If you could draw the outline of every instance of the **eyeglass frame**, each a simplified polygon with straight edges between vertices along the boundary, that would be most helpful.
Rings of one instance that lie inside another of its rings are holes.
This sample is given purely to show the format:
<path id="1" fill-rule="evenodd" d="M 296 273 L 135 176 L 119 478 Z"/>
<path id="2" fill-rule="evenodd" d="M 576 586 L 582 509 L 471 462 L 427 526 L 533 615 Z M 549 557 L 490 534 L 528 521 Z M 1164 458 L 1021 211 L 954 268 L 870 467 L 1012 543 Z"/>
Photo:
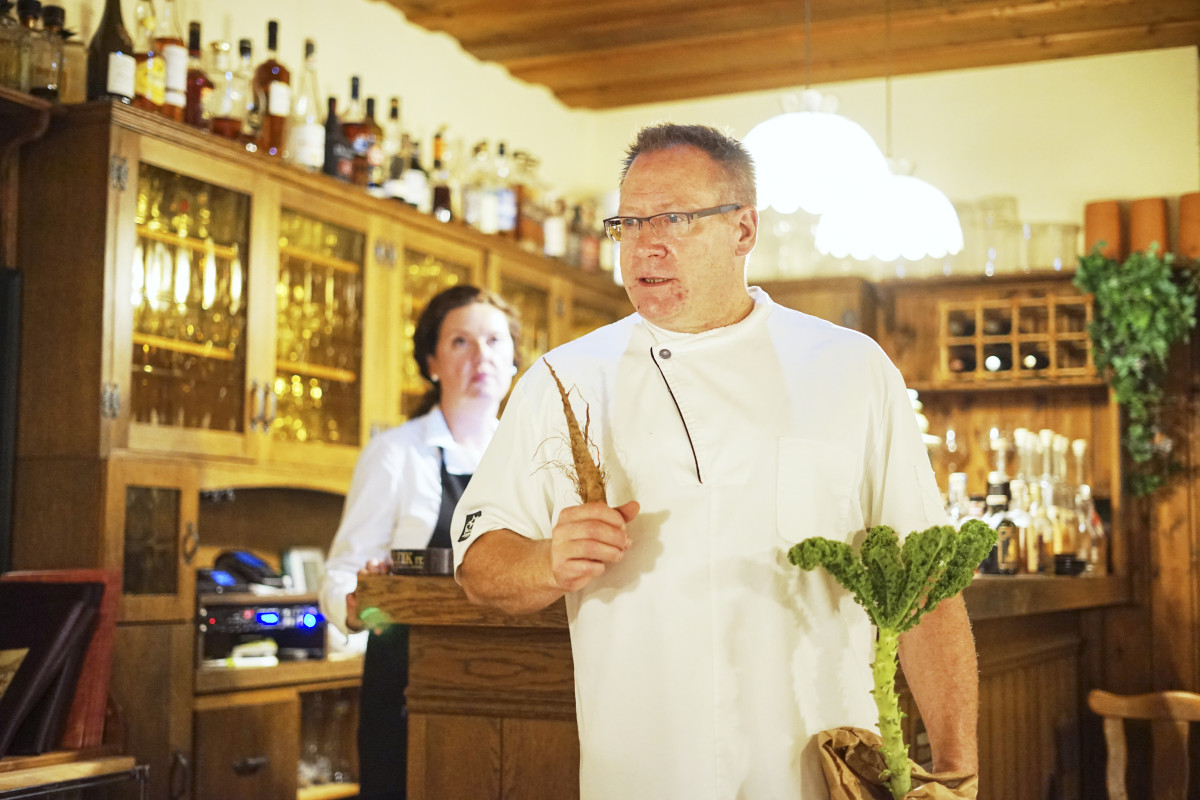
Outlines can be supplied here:
<path id="1" fill-rule="evenodd" d="M 620 242 L 623 234 L 613 235 L 612 227 L 628 220 L 637 220 L 636 235 L 640 234 L 643 225 L 649 222 L 651 230 L 655 230 L 652 220 L 660 217 L 673 216 L 685 217 L 689 227 L 694 219 L 726 213 L 742 209 L 744 204 L 732 203 L 690 212 L 669 211 L 643 217 L 628 215 L 620 215 L 604 219 L 602 223 L 606 236 L 613 242 Z"/>

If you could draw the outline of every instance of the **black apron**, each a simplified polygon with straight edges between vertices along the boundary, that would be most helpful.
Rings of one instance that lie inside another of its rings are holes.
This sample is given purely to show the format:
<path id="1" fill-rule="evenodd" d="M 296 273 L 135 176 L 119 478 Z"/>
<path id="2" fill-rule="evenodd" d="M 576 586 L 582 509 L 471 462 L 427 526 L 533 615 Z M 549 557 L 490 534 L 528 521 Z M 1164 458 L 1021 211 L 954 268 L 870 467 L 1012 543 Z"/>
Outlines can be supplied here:
<path id="1" fill-rule="evenodd" d="M 408 626 L 395 623 L 378 634 L 370 633 L 365 656 L 361 689 L 358 741 L 360 800 L 403 800 L 406 795 L 407 753 L 407 713 L 404 695 L 408 680 Z M 437 522 L 427 547 L 451 548 L 450 525 L 455 507 L 472 475 L 456 475 L 446 471 L 444 451 L 440 449 L 441 499 Z"/>

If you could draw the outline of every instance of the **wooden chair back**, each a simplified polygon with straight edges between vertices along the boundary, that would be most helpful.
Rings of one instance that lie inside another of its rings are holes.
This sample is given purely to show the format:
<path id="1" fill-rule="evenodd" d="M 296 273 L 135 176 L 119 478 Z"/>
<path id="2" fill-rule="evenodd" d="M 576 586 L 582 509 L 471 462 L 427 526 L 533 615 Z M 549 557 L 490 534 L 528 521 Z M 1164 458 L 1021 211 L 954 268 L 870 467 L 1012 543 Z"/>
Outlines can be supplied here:
<path id="1" fill-rule="evenodd" d="M 1126 775 L 1128 760 L 1124 724 L 1127 719 L 1150 720 L 1152 733 L 1152 796 L 1157 800 L 1186 800 L 1188 783 L 1189 757 L 1188 748 L 1189 722 L 1200 721 L 1200 694 L 1180 691 L 1169 691 L 1129 696 L 1122 696 L 1095 689 L 1087 695 L 1090 709 L 1103 718 L 1107 752 L 1106 780 L 1109 800 L 1127 800 Z"/>

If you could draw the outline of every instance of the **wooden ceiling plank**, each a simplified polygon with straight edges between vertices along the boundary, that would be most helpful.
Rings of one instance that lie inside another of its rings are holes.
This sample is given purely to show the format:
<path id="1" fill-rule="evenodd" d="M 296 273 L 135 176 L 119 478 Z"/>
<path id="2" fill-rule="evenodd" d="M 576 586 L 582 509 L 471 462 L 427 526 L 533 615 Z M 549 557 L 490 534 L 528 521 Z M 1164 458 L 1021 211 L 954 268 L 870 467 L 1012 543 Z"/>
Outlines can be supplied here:
<path id="1" fill-rule="evenodd" d="M 1161 0 L 1155 4 L 1156 12 L 1148 17 L 1144 8 L 1128 0 L 1087 0 L 1093 6 L 1105 2 L 1110 12 L 1099 16 L 1087 13 L 1083 2 L 1061 3 L 1061 15 L 1022 16 L 974 15 L 950 27 L 936 18 L 909 18 L 892 24 L 891 38 L 893 54 L 909 49 L 951 46 L 969 47 L 995 41 L 1144 26 L 1166 25 L 1200 19 L 1200 5 L 1193 0 Z M 784 28 L 768 34 L 760 34 L 749 39 L 741 35 L 731 34 L 680 42 L 664 42 L 651 45 L 614 48 L 569 56 L 534 57 L 499 61 L 513 74 L 531 82 L 570 88 L 559 76 L 573 71 L 585 76 L 624 70 L 661 78 L 693 72 L 692 63 L 706 64 L 728 58 L 728 54 L 743 50 L 756 60 L 779 58 L 789 63 L 804 59 L 803 34 Z M 880 62 L 880 71 L 886 71 L 886 26 L 881 20 L 851 25 L 813 25 L 813 61 L 872 57 Z"/>
<path id="2" fill-rule="evenodd" d="M 950 70 L 998 66 L 1095 55 L 1193 45 L 1200 41 L 1200 20 L 1095 32 L 1082 32 L 991 43 L 967 48 L 951 46 L 897 54 L 901 69 L 893 74 L 917 74 Z M 797 70 L 764 64 L 756 69 L 723 72 L 711 71 L 672 81 L 644 80 L 600 83 L 563 90 L 557 94 L 562 102 L 570 107 L 604 109 L 744 92 L 798 88 L 804 84 Z M 812 83 L 819 84 L 883 77 L 877 60 L 813 63 Z"/>

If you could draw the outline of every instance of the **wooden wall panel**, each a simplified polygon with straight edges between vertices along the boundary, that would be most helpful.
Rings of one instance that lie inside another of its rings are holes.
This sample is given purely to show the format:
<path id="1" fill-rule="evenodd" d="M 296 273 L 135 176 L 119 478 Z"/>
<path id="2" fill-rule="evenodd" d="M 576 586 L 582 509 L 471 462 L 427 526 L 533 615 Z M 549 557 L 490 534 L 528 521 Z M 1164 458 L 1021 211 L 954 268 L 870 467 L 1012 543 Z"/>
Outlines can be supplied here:
<path id="1" fill-rule="evenodd" d="M 574 721 L 550 720 L 507 719 L 503 722 L 501 800 L 562 800 L 579 796 L 579 746 L 577 729 Z M 535 771 L 527 768 L 530 763 L 540 764 L 540 768 Z"/>
<path id="2" fill-rule="evenodd" d="M 451 798 L 467 798 L 483 800 L 500 797 L 501 777 L 501 720 L 493 717 L 460 715 L 430 715 L 409 713 L 410 750 L 409 755 L 408 800 L 447 800 Z"/>

